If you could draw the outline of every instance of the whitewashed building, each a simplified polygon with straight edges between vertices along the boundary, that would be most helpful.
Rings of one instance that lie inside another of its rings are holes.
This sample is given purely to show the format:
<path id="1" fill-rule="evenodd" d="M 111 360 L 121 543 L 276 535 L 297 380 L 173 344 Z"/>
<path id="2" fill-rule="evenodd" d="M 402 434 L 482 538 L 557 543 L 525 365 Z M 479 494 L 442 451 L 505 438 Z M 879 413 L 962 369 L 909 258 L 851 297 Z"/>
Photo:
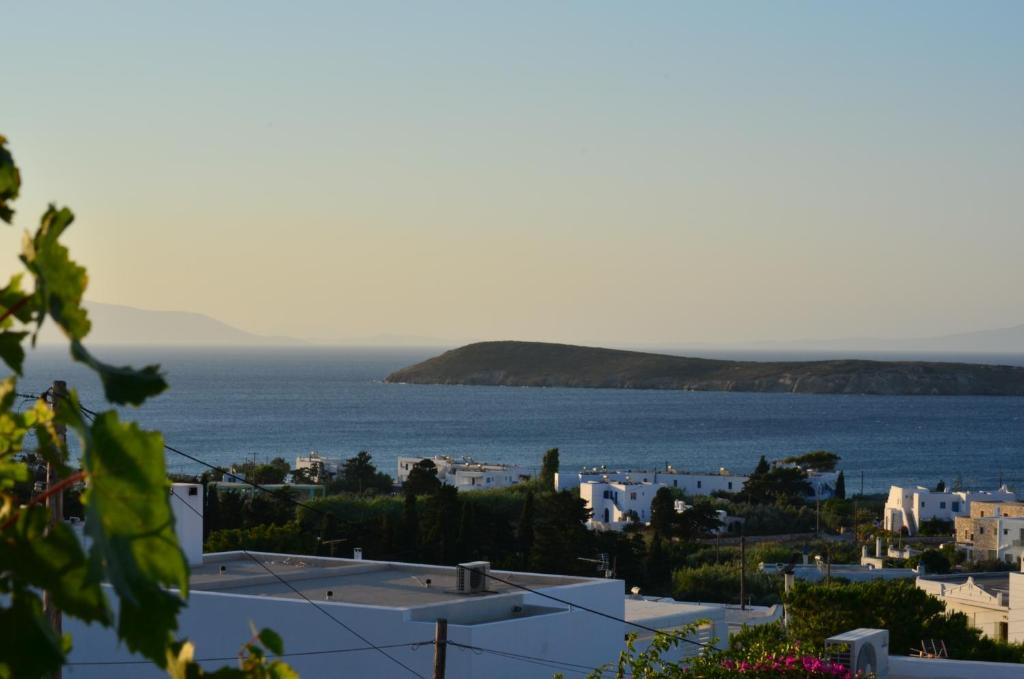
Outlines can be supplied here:
<path id="1" fill-rule="evenodd" d="M 335 477 L 340 471 L 342 464 L 340 460 L 325 457 L 315 451 L 311 451 L 307 456 L 297 456 L 293 470 L 296 472 L 304 470 L 309 470 L 309 476 L 316 483 L 323 483 Z"/>
<path id="2" fill-rule="evenodd" d="M 970 517 L 970 506 L 973 501 L 1000 502 L 1014 501 L 1017 496 L 1004 485 L 996 491 L 935 491 L 922 486 L 904 487 L 893 485 L 890 489 L 883 513 L 883 527 L 887 530 L 894 532 L 906 531 L 908 535 L 917 535 L 922 522 L 933 519 L 945 521 L 953 521 L 958 517 Z"/>
<path id="3" fill-rule="evenodd" d="M 665 487 L 663 483 L 654 483 L 638 481 L 587 481 L 579 487 L 580 498 L 584 500 L 591 515 L 588 526 L 594 529 L 621 531 L 631 523 L 637 522 L 644 524 L 650 521 L 651 503 L 659 489 Z"/>
<path id="4" fill-rule="evenodd" d="M 1008 502 L 996 502 L 976 500 L 971 503 L 969 517 L 955 517 L 955 538 L 958 549 L 965 552 L 970 560 L 996 560 L 1011 564 L 1018 564 L 1024 554 L 1024 503 L 1018 501 Z"/>
<path id="5" fill-rule="evenodd" d="M 742 490 L 749 477 L 733 474 L 723 467 L 717 472 L 687 472 L 676 470 L 670 465 L 662 470 L 610 470 L 604 467 L 586 468 L 577 472 L 556 472 L 554 484 L 556 490 L 569 490 L 579 487 L 588 482 L 600 482 L 604 481 L 621 482 L 658 483 L 666 486 L 679 489 L 688 496 L 706 496 L 718 491 L 733 493 Z"/>
<path id="6" fill-rule="evenodd" d="M 917 587 L 940 599 L 945 602 L 947 610 L 965 613 L 971 625 L 980 630 L 984 635 L 996 640 L 1007 641 L 1009 637 L 1010 572 L 992 572 L 990 573 L 961 573 L 945 575 L 925 575 L 916 579 Z"/>
<path id="7" fill-rule="evenodd" d="M 432 461 L 437 469 L 439 481 L 462 490 L 473 490 L 508 487 L 530 477 L 520 466 L 497 463 L 482 463 L 469 458 L 456 459 L 449 456 L 435 456 L 430 458 L 418 457 L 399 457 L 397 463 L 397 478 L 400 485 L 405 482 L 414 466 L 425 459 Z"/>

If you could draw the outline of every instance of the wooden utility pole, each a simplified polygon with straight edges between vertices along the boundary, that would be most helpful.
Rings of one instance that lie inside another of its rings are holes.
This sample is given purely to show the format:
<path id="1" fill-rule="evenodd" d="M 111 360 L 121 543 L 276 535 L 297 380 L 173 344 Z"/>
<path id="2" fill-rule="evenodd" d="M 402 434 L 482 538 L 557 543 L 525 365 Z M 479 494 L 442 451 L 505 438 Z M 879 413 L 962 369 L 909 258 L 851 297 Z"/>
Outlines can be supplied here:
<path id="1" fill-rule="evenodd" d="M 741 610 L 746 610 L 745 574 L 746 565 L 745 558 L 745 536 L 741 532 L 740 541 L 741 571 L 740 584 L 740 606 Z"/>
<path id="2" fill-rule="evenodd" d="M 43 608 L 51 626 L 58 638 L 62 637 L 62 613 L 56 606 L 49 591 L 43 590 Z M 48 497 L 46 503 L 50 513 L 50 526 L 56 525 L 64 520 L 63 511 L 63 490 Z M 59 401 L 67 399 L 67 387 L 65 381 L 54 381 L 49 393 L 48 403 L 51 411 L 57 412 Z M 46 469 L 46 483 L 48 489 L 60 482 L 60 466 L 48 461 Z M 56 424 L 55 429 L 60 446 L 56 451 L 51 451 L 51 455 L 61 455 L 66 448 L 66 427 L 62 424 Z M 60 679 L 62 674 L 59 668 L 50 675 L 51 679 Z"/>
<path id="3" fill-rule="evenodd" d="M 436 619 L 435 628 L 434 653 L 433 679 L 444 679 L 445 675 L 447 638 L 447 619 Z"/>

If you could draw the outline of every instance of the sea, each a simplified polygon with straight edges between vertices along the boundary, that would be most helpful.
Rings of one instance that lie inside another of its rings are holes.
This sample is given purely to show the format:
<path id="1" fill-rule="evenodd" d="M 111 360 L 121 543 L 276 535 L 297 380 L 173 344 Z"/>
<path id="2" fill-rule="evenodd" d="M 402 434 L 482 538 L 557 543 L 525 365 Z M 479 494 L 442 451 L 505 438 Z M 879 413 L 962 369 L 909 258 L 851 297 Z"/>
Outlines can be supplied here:
<path id="1" fill-rule="evenodd" d="M 248 459 L 294 458 L 314 450 L 328 457 L 345 458 L 367 450 L 381 470 L 394 475 L 398 456 L 443 454 L 490 462 L 515 463 L 535 471 L 546 449 L 558 447 L 563 472 L 596 465 L 635 470 L 671 465 L 680 470 L 750 472 L 762 454 L 772 459 L 821 448 L 839 453 L 849 492 L 882 493 L 892 484 L 935 485 L 939 480 L 969 488 L 991 488 L 1003 483 L 1024 491 L 1024 397 L 822 395 L 385 384 L 389 372 L 438 354 L 437 349 L 279 347 L 267 348 L 104 347 L 95 349 L 101 360 L 120 365 L 160 364 L 170 384 L 169 390 L 138 408 L 121 408 L 122 415 L 163 434 L 168 444 L 212 464 L 225 466 Z M 39 394 L 55 379 L 63 379 L 78 392 L 83 405 L 96 411 L 107 408 L 98 379 L 56 347 L 41 347 L 30 353 L 18 391 Z M 169 452 L 166 461 L 170 472 L 199 473 L 203 467 Z M 720 351 L 715 357 L 780 360 L 786 356 L 750 353 L 723 357 Z M 984 358 L 988 362 L 1024 365 L 1024 355 Z M 964 360 L 962 356 L 933 356 L 929 359 Z"/>

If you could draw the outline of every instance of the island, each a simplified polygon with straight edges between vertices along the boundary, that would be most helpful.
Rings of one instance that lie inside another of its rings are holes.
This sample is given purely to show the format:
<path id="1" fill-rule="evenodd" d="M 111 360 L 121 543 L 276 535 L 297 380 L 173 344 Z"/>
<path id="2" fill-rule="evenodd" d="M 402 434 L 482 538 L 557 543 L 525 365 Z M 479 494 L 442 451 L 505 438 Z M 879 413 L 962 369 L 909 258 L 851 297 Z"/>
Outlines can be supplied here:
<path id="1" fill-rule="evenodd" d="M 385 382 L 414 384 L 485 385 L 532 387 L 559 387 L 836 394 L 909 395 L 979 395 L 1024 396 L 1024 367 L 965 363 L 908 361 L 838 360 L 771 362 L 721 360 L 539 342 L 492 341 L 466 345 L 388 375 Z"/>

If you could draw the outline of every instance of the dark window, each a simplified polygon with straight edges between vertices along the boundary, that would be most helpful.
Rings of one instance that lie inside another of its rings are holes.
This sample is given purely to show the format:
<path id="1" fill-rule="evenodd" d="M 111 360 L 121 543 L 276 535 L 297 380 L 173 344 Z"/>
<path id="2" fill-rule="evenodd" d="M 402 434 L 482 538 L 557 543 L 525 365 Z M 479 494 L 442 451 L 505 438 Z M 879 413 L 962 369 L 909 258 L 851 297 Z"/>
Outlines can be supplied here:
<path id="1" fill-rule="evenodd" d="M 959 503 L 954 501 L 952 504 L 952 510 L 955 512 L 959 512 L 960 508 Z"/>
<path id="2" fill-rule="evenodd" d="M 730 491 L 733 487 L 733 483 L 732 482 L 728 482 L 728 488 Z"/>
<path id="3" fill-rule="evenodd" d="M 198 488 L 196 487 L 190 487 L 189 490 L 188 495 L 193 496 L 199 495 L 198 494 Z"/>
<path id="4" fill-rule="evenodd" d="M 699 479 L 697 482 L 697 488 L 701 488 L 702 484 L 702 483 Z"/>
<path id="5" fill-rule="evenodd" d="M 945 503 L 944 501 L 939 503 L 940 507 L 940 509 L 945 509 L 946 507 L 946 501 Z"/>

